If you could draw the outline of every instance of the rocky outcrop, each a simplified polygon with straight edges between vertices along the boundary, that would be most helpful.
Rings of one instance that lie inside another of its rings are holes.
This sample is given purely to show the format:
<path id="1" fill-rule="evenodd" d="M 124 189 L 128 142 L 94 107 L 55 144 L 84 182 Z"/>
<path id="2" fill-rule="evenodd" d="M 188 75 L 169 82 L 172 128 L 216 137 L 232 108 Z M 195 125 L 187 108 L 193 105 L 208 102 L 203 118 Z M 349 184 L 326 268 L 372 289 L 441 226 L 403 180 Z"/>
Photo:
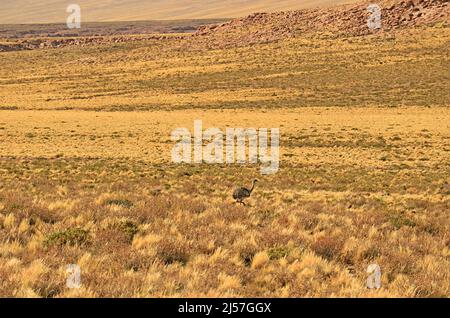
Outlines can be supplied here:
<path id="1" fill-rule="evenodd" d="M 213 46 L 246 45 L 256 43 L 267 42 L 308 33 L 321 32 L 327 32 L 335 36 L 359 36 L 379 32 L 386 32 L 397 29 L 441 23 L 448 25 L 449 21 L 449 0 L 386 0 L 382 1 L 374 1 L 322 9 L 309 9 L 287 12 L 265 13 L 256 13 L 244 18 L 236 19 L 226 23 L 200 26 L 196 33 L 197 37 L 209 38 Z M 370 15 L 368 4 L 377 4 L 381 10 L 381 29 L 368 28 L 367 21 Z"/>

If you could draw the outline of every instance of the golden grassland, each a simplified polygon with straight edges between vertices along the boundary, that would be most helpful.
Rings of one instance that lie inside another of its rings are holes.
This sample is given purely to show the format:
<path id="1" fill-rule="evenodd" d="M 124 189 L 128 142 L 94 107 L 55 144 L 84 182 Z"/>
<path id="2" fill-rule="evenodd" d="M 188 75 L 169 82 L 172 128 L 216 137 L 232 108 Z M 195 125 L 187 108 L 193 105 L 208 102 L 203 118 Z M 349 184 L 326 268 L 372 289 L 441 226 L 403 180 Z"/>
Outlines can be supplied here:
<path id="1" fill-rule="evenodd" d="M 363 38 L 334 39 L 305 37 L 249 47 L 209 50 L 190 39 L 176 42 L 152 41 L 88 47 L 1 53 L 0 65 L 0 187 L 0 296 L 28 297 L 219 297 L 230 296 L 313 297 L 450 297 L 450 112 L 448 105 L 448 71 L 445 67 L 449 30 L 432 28 Z M 179 165 L 171 163 L 171 131 L 179 126 L 193 130 L 193 120 L 202 118 L 204 127 L 279 127 L 281 132 L 281 170 L 275 175 L 260 176 L 259 165 Z M 254 177 L 260 180 L 246 207 L 233 204 L 231 193 L 236 186 L 247 185 Z M 372 262 L 382 266 L 382 289 L 366 289 L 367 268 Z M 66 265 L 77 264 L 81 267 L 81 289 L 69 289 L 66 285 Z"/>
<path id="2" fill-rule="evenodd" d="M 450 277 L 449 196 L 450 111 L 446 108 L 418 108 L 313 108 L 274 110 L 258 114 L 245 110 L 125 112 L 41 111 L 2 111 L 0 161 L 1 180 L 0 191 L 0 271 L 2 278 L 0 296 L 60 297 L 77 296 L 146 296 L 260 296 L 293 297 L 336 296 L 364 297 L 393 296 L 449 296 Z M 192 129 L 193 120 L 203 118 L 205 127 L 217 126 L 224 129 L 224 115 L 231 119 L 225 122 L 231 126 L 281 127 L 281 166 L 278 174 L 260 177 L 258 165 L 175 165 L 170 162 L 170 131 L 178 126 Z M 232 204 L 231 195 L 234 186 L 247 183 L 256 176 L 261 181 L 246 208 Z M 381 266 L 383 287 L 378 292 L 365 289 L 366 267 L 374 262 Z M 65 267 L 73 262 L 82 268 L 82 288 L 74 291 L 65 287 Z"/>
<path id="3" fill-rule="evenodd" d="M 273 43 L 222 49 L 208 49 L 210 38 L 186 36 L 185 40 L 173 39 L 164 41 L 154 40 L 78 47 L 74 46 L 58 49 L 11 52 L 2 55 L 0 61 L 0 107 L 4 109 L 29 109 L 140 110 L 205 108 L 267 108 L 317 106 L 448 106 L 448 80 L 450 73 L 448 66 L 448 55 L 450 39 L 450 28 L 420 28 L 362 37 L 333 38 L 326 34 L 316 34 Z"/>

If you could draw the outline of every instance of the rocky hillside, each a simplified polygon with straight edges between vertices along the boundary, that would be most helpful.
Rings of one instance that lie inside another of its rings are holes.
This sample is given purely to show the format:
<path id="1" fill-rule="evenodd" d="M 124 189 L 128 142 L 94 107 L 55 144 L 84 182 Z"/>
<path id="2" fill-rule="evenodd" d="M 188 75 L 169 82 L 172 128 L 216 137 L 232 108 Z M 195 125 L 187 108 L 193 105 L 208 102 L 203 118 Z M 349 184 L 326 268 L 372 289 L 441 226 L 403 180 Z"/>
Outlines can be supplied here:
<path id="1" fill-rule="evenodd" d="M 436 25 L 449 26 L 450 9 L 449 0 L 385 0 L 377 2 L 381 10 L 381 29 L 369 29 L 367 21 L 370 14 L 367 9 L 368 5 L 375 2 L 364 2 L 327 8 L 307 9 L 302 10 L 271 13 L 255 13 L 244 18 L 235 19 L 224 23 L 203 25 L 193 34 L 182 35 L 154 34 L 129 35 L 113 33 L 113 36 L 88 36 L 62 37 L 54 38 L 50 36 L 46 37 L 32 37 L 21 39 L 7 39 L 4 43 L 0 42 L 0 52 L 52 48 L 58 48 L 68 46 L 80 46 L 150 40 L 185 39 L 193 35 L 193 39 L 182 45 L 216 48 L 239 46 L 270 42 L 295 36 L 320 33 L 329 36 L 359 36 L 374 33 L 387 32 L 398 29 L 416 27 L 427 25 Z"/>
<path id="2" fill-rule="evenodd" d="M 240 45 L 246 45 L 254 43 L 268 42 L 284 38 L 307 33 L 322 32 L 337 36 L 343 35 L 348 36 L 358 36 L 378 32 L 386 32 L 397 29 L 442 23 L 448 26 L 450 14 L 449 0 L 386 0 L 388 1 L 367 2 L 322 9 L 308 9 L 295 11 L 271 13 L 256 13 L 244 18 L 236 19 L 226 23 L 201 26 L 196 33 L 196 36 L 209 38 L 211 45 L 217 46 Z M 370 3 L 377 3 L 381 10 L 381 29 L 369 29 L 367 22 L 370 12 L 366 9 Z"/>

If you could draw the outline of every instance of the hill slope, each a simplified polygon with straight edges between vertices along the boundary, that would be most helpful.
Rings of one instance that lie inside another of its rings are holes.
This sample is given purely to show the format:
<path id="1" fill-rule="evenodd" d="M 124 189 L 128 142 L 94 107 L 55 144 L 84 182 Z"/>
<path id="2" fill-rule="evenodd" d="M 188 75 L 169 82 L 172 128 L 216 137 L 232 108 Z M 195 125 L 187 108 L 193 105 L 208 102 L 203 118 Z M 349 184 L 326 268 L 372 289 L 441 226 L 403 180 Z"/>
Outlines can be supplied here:
<path id="1" fill-rule="evenodd" d="M 320 32 L 335 36 L 358 36 L 381 32 L 387 32 L 392 30 L 418 27 L 427 25 L 448 24 L 450 17 L 450 8 L 448 0 L 411 0 L 407 1 L 397 0 L 382 0 L 377 2 L 381 10 L 381 29 L 369 29 L 367 25 L 368 14 L 367 7 L 370 1 L 327 8 L 316 8 L 285 12 L 265 13 L 256 13 L 243 18 L 238 18 L 226 23 L 202 26 L 197 32 L 197 36 L 204 36 L 209 45 L 215 47 L 242 45 L 269 42 L 283 38 Z"/>
<path id="2" fill-rule="evenodd" d="M 220 0 L 159 0 L 153 1 L 131 0 L 79 0 L 75 2 L 82 7 L 82 20 L 87 21 L 121 21 L 181 19 L 218 18 L 229 17 L 241 17 L 258 11 L 270 12 L 282 10 L 290 10 L 354 2 L 354 0 L 230 0 L 226 1 Z M 51 23 L 64 22 L 67 17 L 66 8 L 69 2 L 58 0 L 39 0 L 35 1 L 19 0 L 1 0 L 0 5 L 0 24 L 10 24 Z"/>
<path id="3" fill-rule="evenodd" d="M 52 49 L 42 49 L 0 53 L 0 109 L 59 110 L 71 109 L 119 111 L 142 111 L 162 109 L 249 109 L 322 106 L 326 107 L 391 106 L 448 106 L 448 75 L 447 58 L 450 28 L 413 28 L 368 36 L 348 38 L 342 37 L 336 38 L 296 37 L 265 44 L 208 50 L 199 41 L 210 37 L 195 37 L 156 39 L 70 46 Z"/>

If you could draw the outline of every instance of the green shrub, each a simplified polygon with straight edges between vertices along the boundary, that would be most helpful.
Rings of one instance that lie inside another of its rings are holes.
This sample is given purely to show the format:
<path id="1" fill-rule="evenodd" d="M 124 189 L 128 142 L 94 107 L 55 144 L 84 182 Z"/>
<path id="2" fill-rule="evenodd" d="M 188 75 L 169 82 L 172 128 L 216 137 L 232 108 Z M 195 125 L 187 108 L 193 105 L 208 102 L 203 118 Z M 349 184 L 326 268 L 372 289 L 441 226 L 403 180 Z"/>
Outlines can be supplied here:
<path id="1" fill-rule="evenodd" d="M 58 246 L 65 245 L 83 245 L 87 243 L 89 239 L 89 232 L 83 229 L 79 228 L 74 228 L 72 229 L 68 229 L 64 231 L 56 232 L 51 234 L 45 239 L 44 244 L 47 246 L 60 245 Z"/>
<path id="2" fill-rule="evenodd" d="M 288 256 L 291 250 L 289 247 L 285 246 L 277 246 L 279 247 L 270 248 L 268 251 L 269 258 L 272 260 L 277 260 Z"/>
<path id="3" fill-rule="evenodd" d="M 125 199 L 110 199 L 105 202 L 106 205 L 112 205 L 121 206 L 127 208 L 131 208 L 133 205 L 134 204 L 130 201 Z"/>
<path id="4" fill-rule="evenodd" d="M 402 214 L 396 213 L 397 214 L 392 214 L 389 218 L 389 222 L 397 229 L 399 229 L 404 226 L 416 227 L 416 223 L 413 221 L 409 219 Z"/>
<path id="5" fill-rule="evenodd" d="M 124 233 L 128 241 L 131 242 L 138 231 L 138 225 L 132 221 L 126 220 L 127 221 L 123 221 L 118 224 L 118 229 Z"/>

